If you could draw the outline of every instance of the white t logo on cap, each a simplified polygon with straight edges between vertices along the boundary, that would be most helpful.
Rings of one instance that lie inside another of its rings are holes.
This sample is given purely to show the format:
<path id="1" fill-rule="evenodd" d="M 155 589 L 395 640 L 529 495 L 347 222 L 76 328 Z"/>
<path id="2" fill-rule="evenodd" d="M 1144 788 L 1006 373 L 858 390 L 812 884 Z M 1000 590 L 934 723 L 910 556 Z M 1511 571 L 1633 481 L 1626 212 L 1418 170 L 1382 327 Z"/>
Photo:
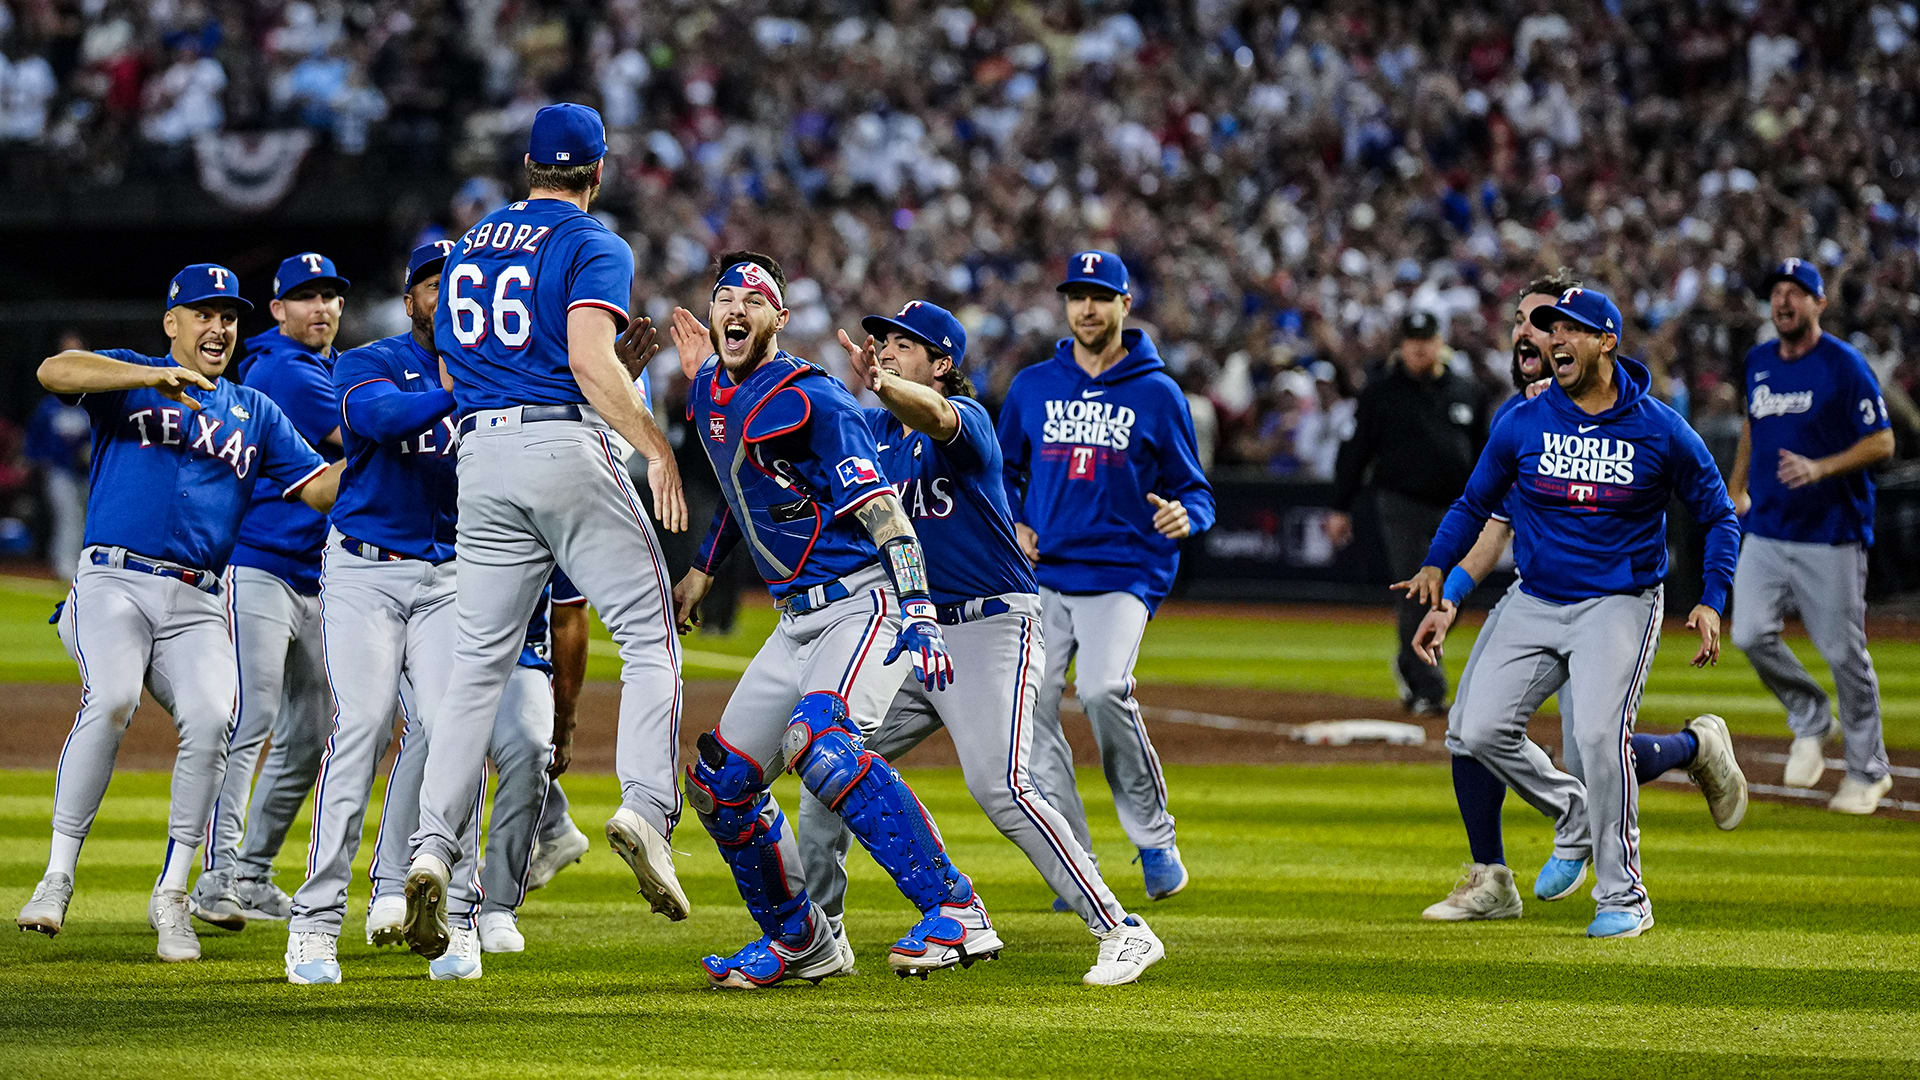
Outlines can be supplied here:
<path id="1" fill-rule="evenodd" d="M 915 300 L 907 303 L 897 314 L 897 318 L 905 317 L 911 311 L 921 306 L 921 301 Z"/>
<path id="2" fill-rule="evenodd" d="M 1102 261 L 1099 253 L 1091 252 L 1080 255 L 1083 274 L 1093 274 L 1097 265 Z"/>
<path id="3" fill-rule="evenodd" d="M 1785 272 L 1789 275 L 1797 274 L 1798 267 L 1802 261 L 1796 257 L 1785 259 L 1784 266 Z"/>
<path id="4" fill-rule="evenodd" d="M 223 291 L 226 289 L 226 280 L 229 272 L 223 268 L 217 267 L 211 267 L 208 272 L 212 279 L 216 290 Z"/>
<path id="5" fill-rule="evenodd" d="M 319 274 L 322 270 L 322 256 L 314 253 L 306 253 L 297 257 L 307 266 L 310 274 Z"/>
<path id="6" fill-rule="evenodd" d="M 1584 290 L 1581 288 L 1570 288 L 1563 293 L 1558 303 L 1564 305 L 1569 304 L 1575 296 L 1581 294 Z"/>

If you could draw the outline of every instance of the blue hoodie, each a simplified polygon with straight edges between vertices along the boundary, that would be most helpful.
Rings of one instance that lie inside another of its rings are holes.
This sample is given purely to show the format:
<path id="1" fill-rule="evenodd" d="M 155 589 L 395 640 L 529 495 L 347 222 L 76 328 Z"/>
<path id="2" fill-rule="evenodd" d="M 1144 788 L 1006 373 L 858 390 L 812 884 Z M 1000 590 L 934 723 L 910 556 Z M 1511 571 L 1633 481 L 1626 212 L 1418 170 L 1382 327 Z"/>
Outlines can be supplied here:
<path id="1" fill-rule="evenodd" d="M 300 434 L 329 462 L 340 460 L 343 450 L 323 440 L 341 425 L 340 403 L 332 382 L 333 350 L 318 354 L 275 328 L 248 339 L 242 381 L 274 400 Z M 272 572 L 304 596 L 318 595 L 321 553 L 327 536 L 328 518 L 302 503 L 281 500 L 277 488 L 262 477 L 240 529 L 231 563 Z"/>
<path id="2" fill-rule="evenodd" d="M 1021 371 L 1013 380 L 999 418 L 998 434 L 1003 450 L 1008 501 L 1014 521 L 1031 526 L 1038 535 L 1041 560 L 1035 574 L 1040 586 L 1065 594 L 1133 593 L 1152 611 L 1170 590 L 1178 567 L 1179 543 L 1156 532 L 1148 492 L 1184 504 L 1194 535 L 1207 530 L 1215 521 L 1214 497 L 1198 462 L 1196 439 L 1188 404 L 1145 333 L 1133 328 L 1122 332 L 1127 356 L 1095 379 L 1074 360 L 1072 338 L 1061 339 L 1052 358 Z"/>
<path id="3" fill-rule="evenodd" d="M 1512 512 L 1515 557 L 1523 591 L 1547 602 L 1567 604 L 1607 595 L 1638 593 L 1661 583 L 1667 574 L 1666 507 L 1677 496 L 1706 530 L 1702 604 L 1718 611 L 1725 609 L 1738 554 L 1740 529 L 1726 488 L 1700 437 L 1671 409 L 1647 395 L 1648 370 L 1634 359 L 1622 358 L 1615 365 L 1616 403 L 1598 415 L 1586 413 L 1556 384 L 1535 399 L 1517 404 L 1497 421 L 1462 495 L 1450 508 L 1435 537 L 1424 564 L 1450 568 L 1469 550 L 1487 517 L 1504 509 Z"/>

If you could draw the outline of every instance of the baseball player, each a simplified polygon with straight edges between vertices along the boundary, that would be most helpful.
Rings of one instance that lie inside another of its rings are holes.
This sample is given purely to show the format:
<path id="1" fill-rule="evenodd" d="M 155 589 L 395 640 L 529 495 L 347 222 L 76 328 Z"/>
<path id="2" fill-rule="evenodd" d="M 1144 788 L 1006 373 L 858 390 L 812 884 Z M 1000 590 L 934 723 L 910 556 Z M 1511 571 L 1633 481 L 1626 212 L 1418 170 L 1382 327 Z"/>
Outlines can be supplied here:
<path id="1" fill-rule="evenodd" d="M 876 463 L 897 492 L 927 550 L 931 595 L 961 682 L 937 694 L 910 680 L 896 695 L 881 728 L 866 741 L 869 751 L 893 761 L 944 725 L 952 735 L 969 789 L 1001 833 L 1018 845 L 1057 894 L 1068 898 L 1100 943 L 1096 964 L 1083 977 L 1089 986 L 1131 983 L 1164 955 L 1164 946 L 1142 918 L 1125 912 L 1057 810 L 1036 792 L 1028 775 L 1033 703 L 1044 661 L 1037 585 L 1016 541 L 1006 506 L 999 447 L 990 418 L 963 370 L 967 334 L 957 319 L 940 306 L 915 299 L 891 318 L 875 315 L 863 319 L 864 347 L 840 334 L 854 371 L 886 407 L 864 411 L 881 456 Z M 838 928 L 843 918 L 848 834 L 840 819 L 809 793 L 802 795 L 797 833 L 809 891 Z"/>
<path id="2" fill-rule="evenodd" d="M 1646 394 L 1649 375 L 1641 364 L 1618 354 L 1622 321 L 1614 302 L 1596 290 L 1574 287 L 1531 312 L 1530 322 L 1551 334 L 1548 355 L 1555 382 L 1541 396 L 1511 408 L 1498 422 L 1460 500 L 1450 509 L 1419 573 L 1431 584 L 1462 557 L 1507 494 L 1521 581 L 1498 619 L 1485 629 L 1455 707 L 1461 719 L 1459 744 L 1556 823 L 1556 848 L 1535 883 L 1536 896 L 1563 896 L 1579 884 L 1592 861 L 1598 910 L 1586 933 L 1595 938 L 1636 937 L 1654 924 L 1638 860 L 1637 796 L 1631 738 L 1639 698 L 1658 643 L 1666 568 L 1665 506 L 1678 496 L 1707 531 L 1703 599 L 1686 621 L 1702 638 L 1692 663 L 1700 667 L 1718 660 L 1720 609 L 1726 602 L 1737 545 L 1737 525 L 1724 486 L 1701 440 L 1678 415 Z M 1539 685 L 1564 664 L 1576 749 L 1586 782 L 1558 770 L 1524 734 Z"/>
<path id="3" fill-rule="evenodd" d="M 81 567 L 57 619 L 61 640 L 80 666 L 83 700 L 62 754 L 55 790 L 51 852 L 45 875 L 18 916 L 18 926 L 53 936 L 62 929 L 79 853 L 109 781 L 118 747 L 145 686 L 174 719 L 180 742 L 173 776 L 167 851 L 147 912 L 161 960 L 194 960 L 201 954 L 186 900 L 190 871 L 218 791 L 234 721 L 237 688 L 229 559 L 249 497 L 262 478 L 322 513 L 332 504 L 340 471 L 322 461 L 278 407 L 262 393 L 221 378 L 236 347 L 241 300 L 237 276 L 225 266 L 189 265 L 171 280 L 163 326 L 171 347 L 163 358 L 125 350 L 63 352 L 47 359 L 37 373 L 43 387 L 85 406 L 94 424 L 89 509 Z"/>
<path id="4" fill-rule="evenodd" d="M 1824 770 L 1823 742 L 1833 727 L 1833 703 L 1779 636 L 1786 608 L 1796 608 L 1815 647 L 1830 666 L 1836 686 L 1847 773 L 1828 809 L 1849 814 L 1872 814 L 1892 785 L 1882 734 L 1877 676 L 1867 649 L 1865 585 L 1874 521 L 1874 483 L 1868 467 L 1893 456 L 1895 443 L 1880 386 L 1859 352 L 1819 325 L 1827 303 L 1820 272 L 1807 260 L 1789 258 L 1761 283 L 1778 339 L 1755 346 L 1745 357 L 1746 416 L 1728 486 L 1744 516 L 1745 536 L 1735 580 L 1732 636 L 1767 688 L 1784 704 L 1793 739 L 1783 781 L 1789 786 L 1812 788 Z"/>
<path id="5" fill-rule="evenodd" d="M 623 682 L 616 763 L 623 804 L 606 826 L 609 841 L 634 870 L 640 890 L 656 911 L 681 920 L 689 908 L 673 869 L 667 840 L 681 810 L 675 779 L 680 702 L 679 647 L 667 601 L 668 575 L 658 541 L 627 475 L 623 439 L 646 457 L 655 513 L 670 531 L 685 529 L 686 507 L 672 451 L 615 353 L 633 286 L 632 249 L 586 210 L 598 191 L 607 144 L 599 113 L 582 105 L 543 107 L 534 119 L 526 163 L 530 196 L 493 212 L 462 236 L 445 269 L 442 303 L 435 317 L 436 346 L 452 378 L 460 417 L 457 588 L 459 633 L 441 713 L 450 721 L 436 732 L 431 714 L 420 820 L 407 882 L 406 940 L 415 951 L 434 958 L 448 949 L 446 890 L 459 860 L 459 828 L 473 816 L 500 699 L 550 571 L 557 563 L 597 610 L 621 650 Z"/>
<path id="6" fill-rule="evenodd" d="M 1092 850 L 1085 812 L 1074 784 L 1071 750 L 1060 727 L 1059 706 L 1068 667 L 1077 660 L 1076 690 L 1093 730 L 1122 825 L 1137 848 L 1149 899 L 1163 899 L 1185 889 L 1189 877 L 1179 852 L 1162 769 L 1133 694 L 1133 667 L 1147 623 L 1174 583 L 1181 540 L 1213 525 L 1213 495 L 1199 465 L 1193 427 L 1186 400 L 1143 331 L 1123 328 L 1132 304 L 1127 268 L 1114 253 L 1090 249 L 1072 256 L 1061 284 L 1070 331 L 1051 358 L 1016 375 L 998 421 L 1010 503 L 1020 546 L 1037 570 L 1047 648 L 1045 675 L 1037 698 L 1031 771 L 1034 783 L 1068 820 L 1082 849 Z M 1055 909 L 1064 911 L 1073 901 L 1063 896 Z"/>
<path id="7" fill-rule="evenodd" d="M 320 575 L 327 516 L 280 499 L 271 483 L 258 483 L 233 554 L 236 645 L 240 659 L 240 714 L 207 838 L 203 870 L 190 898 L 195 916 L 222 928 L 240 930 L 248 919 L 283 920 L 290 914 L 291 900 L 272 880 L 272 863 L 317 774 L 332 712 L 321 640 Z M 327 461 L 341 459 L 340 415 L 332 375 L 336 339 L 348 284 L 328 257 L 308 251 L 285 259 L 276 272 L 270 309 L 278 326 L 247 340 L 242 381 L 272 399 Z M 256 784 L 255 767 L 269 738 L 272 744 Z"/>
<path id="8" fill-rule="evenodd" d="M 863 745 L 862 736 L 875 730 L 904 678 L 900 655 L 909 655 L 914 677 L 930 691 L 944 690 L 954 677 L 930 592 L 925 554 L 904 508 L 876 465 L 879 451 L 859 407 L 843 385 L 820 368 L 779 349 L 778 334 L 787 322 L 784 274 L 773 259 L 750 251 L 722 255 L 710 305 L 710 332 L 686 309 L 675 309 L 672 332 L 684 367 L 708 352 L 689 388 L 688 413 L 720 481 L 724 498 L 694 563 L 673 591 L 681 631 L 691 630 L 718 563 L 744 543 L 782 612 L 777 628 L 743 673 L 716 729 L 699 737 L 697 758 L 687 769 L 687 796 L 720 850 L 762 935 L 730 956 L 709 955 L 702 962 L 711 986 L 747 989 L 796 978 L 814 980 L 852 971 L 853 952 L 807 892 L 799 849 L 768 787 L 789 766 L 807 790 L 840 816 L 923 916 L 889 951 L 889 966 L 904 977 L 996 956 L 1003 945 L 969 879 L 956 869 L 924 808 L 894 768 Z"/>
<path id="9" fill-rule="evenodd" d="M 1448 896 L 1423 910 L 1423 919 L 1461 921 L 1519 917 L 1523 904 L 1505 859 L 1500 813 L 1507 789 L 1505 782 L 1469 753 L 1461 738 L 1465 720 L 1458 703 L 1450 714 L 1447 739 L 1456 798 L 1467 834 L 1472 863 Z M 1748 791 L 1723 720 L 1708 714 L 1691 720 L 1683 731 L 1670 735 L 1632 734 L 1635 783 L 1644 784 L 1674 768 L 1686 768 L 1701 789 L 1717 825 L 1725 831 L 1737 827 L 1746 812 Z M 1436 662 L 1460 604 L 1495 564 L 1513 534 L 1505 502 L 1484 527 L 1469 554 L 1447 576 L 1444 586 L 1417 578 L 1394 585 L 1409 592 L 1409 599 L 1432 606 L 1412 639 L 1423 662 Z M 1516 391 L 1496 412 L 1494 422 L 1553 385 L 1545 364 L 1552 337 L 1530 321 L 1532 313 L 1582 283 L 1563 270 L 1529 283 L 1519 295 L 1512 327 L 1512 376 Z M 1584 782 L 1585 774 L 1577 749 L 1571 697 L 1564 694 L 1560 705 L 1563 724 L 1562 754 L 1567 773 Z M 1566 685 L 1567 667 L 1560 663 L 1537 684 L 1529 711 Z M 1540 900 L 1557 900 L 1571 894 L 1584 879 L 1584 869 L 1568 883 L 1560 876 L 1547 883 L 1558 893 L 1536 894 Z M 1514 585 L 1495 607 L 1481 633 L 1487 640 L 1519 588 Z M 1561 850 L 1579 849 L 1578 823 L 1570 822 Z M 1482 653 L 1478 640 L 1462 676 L 1462 686 Z"/>

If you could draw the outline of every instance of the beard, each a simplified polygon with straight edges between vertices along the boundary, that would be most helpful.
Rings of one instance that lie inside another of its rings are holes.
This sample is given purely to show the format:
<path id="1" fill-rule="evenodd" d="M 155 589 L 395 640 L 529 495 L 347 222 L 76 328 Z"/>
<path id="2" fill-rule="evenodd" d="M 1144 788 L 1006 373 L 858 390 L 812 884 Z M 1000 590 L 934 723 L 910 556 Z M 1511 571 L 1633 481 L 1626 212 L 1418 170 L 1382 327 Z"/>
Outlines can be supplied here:
<path id="1" fill-rule="evenodd" d="M 776 327 L 771 323 L 763 329 L 755 329 L 748 325 L 749 340 L 744 359 L 739 370 L 743 373 L 752 370 L 771 355 L 770 344 L 777 331 Z M 724 334 L 721 328 L 716 327 L 709 330 L 710 340 L 716 354 L 722 358 L 722 365 L 725 366 Z"/>
<path id="2" fill-rule="evenodd" d="M 1117 331 L 1114 324 L 1108 322 L 1090 339 L 1082 336 L 1082 332 L 1076 328 L 1073 332 L 1074 340 L 1084 348 L 1097 355 L 1105 353 L 1112 345 L 1116 337 Z"/>

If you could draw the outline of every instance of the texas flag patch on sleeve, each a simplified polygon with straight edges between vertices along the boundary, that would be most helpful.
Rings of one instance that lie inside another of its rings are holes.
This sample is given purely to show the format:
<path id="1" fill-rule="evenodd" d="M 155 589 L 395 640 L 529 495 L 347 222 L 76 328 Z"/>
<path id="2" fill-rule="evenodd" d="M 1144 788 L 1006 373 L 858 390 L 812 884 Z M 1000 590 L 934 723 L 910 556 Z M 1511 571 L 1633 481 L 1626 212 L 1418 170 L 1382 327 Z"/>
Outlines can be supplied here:
<path id="1" fill-rule="evenodd" d="M 880 482 L 880 474 L 872 461 L 858 456 L 849 456 L 837 464 L 837 474 L 843 486 L 850 487 Z"/>

